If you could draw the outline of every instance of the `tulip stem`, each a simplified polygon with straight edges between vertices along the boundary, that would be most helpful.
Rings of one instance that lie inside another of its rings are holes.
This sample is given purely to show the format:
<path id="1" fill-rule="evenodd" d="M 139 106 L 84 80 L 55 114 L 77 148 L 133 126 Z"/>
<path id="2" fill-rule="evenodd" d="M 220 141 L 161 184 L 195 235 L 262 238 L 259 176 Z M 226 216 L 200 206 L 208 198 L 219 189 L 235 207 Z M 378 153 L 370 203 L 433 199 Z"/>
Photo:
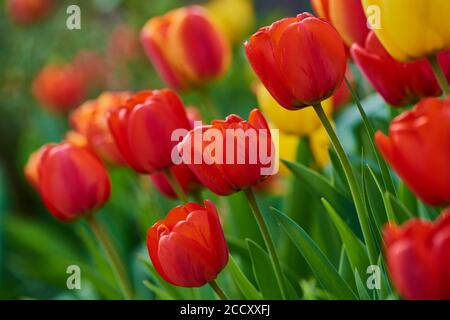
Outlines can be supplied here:
<path id="1" fill-rule="evenodd" d="M 164 172 L 168 180 L 171 187 L 174 191 L 178 198 L 178 199 L 184 203 L 187 203 L 188 201 L 187 197 L 182 187 L 170 169 L 171 168 L 168 168 L 164 170 Z"/>
<path id="2" fill-rule="evenodd" d="M 133 299 L 133 294 L 129 280 L 123 264 L 118 253 L 117 252 L 114 247 L 111 240 L 106 231 L 98 219 L 92 214 L 91 214 L 86 217 L 86 219 L 89 225 L 103 248 L 112 269 L 115 275 L 121 289 L 126 300 L 130 300 Z"/>
<path id="3" fill-rule="evenodd" d="M 363 200 L 361 191 L 349 159 L 336 133 L 324 111 L 321 103 L 313 106 L 318 116 L 326 130 L 330 138 L 332 144 L 336 152 L 343 167 L 354 202 L 364 239 L 367 247 L 370 263 L 373 265 L 377 264 L 377 258 L 378 256 L 375 243 L 372 234 L 369 223 L 369 216 Z"/>
<path id="4" fill-rule="evenodd" d="M 365 111 L 357 94 L 354 90 L 347 78 L 345 76 L 345 81 L 348 88 L 356 104 L 360 114 L 363 120 L 367 133 L 369 136 L 369 140 L 372 147 L 375 152 L 375 155 L 382 174 L 383 181 L 385 186 L 385 189 L 395 196 L 397 194 L 393 180 L 386 162 L 379 152 L 375 145 L 374 141 L 375 131 Z"/>
<path id="5" fill-rule="evenodd" d="M 443 70 L 438 60 L 438 59 L 437 55 L 433 55 L 428 58 L 429 61 L 433 69 L 434 73 L 441 88 L 443 93 L 445 96 L 450 95 L 450 88 L 449 83 Z"/>
<path id="6" fill-rule="evenodd" d="M 208 88 L 201 88 L 200 87 L 199 92 L 203 101 L 203 108 L 201 108 L 204 114 L 204 115 L 207 119 L 209 121 L 216 119 L 221 119 L 221 117 L 219 111 L 218 111 L 216 106 L 211 97 L 211 95 Z"/>
<path id="7" fill-rule="evenodd" d="M 213 280 L 209 282 L 209 284 L 214 291 L 221 300 L 229 300 L 229 299 L 225 293 L 220 287 L 216 281 L 217 280 Z"/>
<path id="8" fill-rule="evenodd" d="M 268 251 L 271 262 L 273 268 L 275 273 L 276 279 L 278 283 L 282 298 L 286 300 L 286 292 L 284 283 L 284 279 L 279 260 L 277 253 L 275 249 L 274 243 L 263 215 L 258 205 L 252 188 L 247 188 L 244 192 L 254 215 Z"/>

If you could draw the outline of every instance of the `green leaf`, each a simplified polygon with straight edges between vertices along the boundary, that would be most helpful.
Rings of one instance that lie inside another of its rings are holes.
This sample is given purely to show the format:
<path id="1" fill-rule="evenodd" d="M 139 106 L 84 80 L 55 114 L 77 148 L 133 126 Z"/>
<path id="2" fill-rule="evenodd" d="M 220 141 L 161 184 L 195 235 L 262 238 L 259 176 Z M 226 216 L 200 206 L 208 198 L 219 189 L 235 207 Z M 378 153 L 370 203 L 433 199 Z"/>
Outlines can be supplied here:
<path id="1" fill-rule="evenodd" d="M 176 300 L 175 297 L 172 296 L 166 291 L 153 284 L 149 281 L 144 279 L 143 284 L 158 297 L 163 300 Z"/>
<path id="2" fill-rule="evenodd" d="M 335 297 L 345 299 L 356 299 L 356 295 L 349 286 L 342 278 L 332 264 L 306 232 L 291 219 L 276 209 L 272 208 L 272 212 L 279 223 L 303 256 L 310 266 L 317 279 L 321 284 L 325 290 Z"/>
<path id="3" fill-rule="evenodd" d="M 260 289 L 262 294 L 265 299 L 278 300 L 282 299 L 279 289 L 275 274 L 271 265 L 270 260 L 267 254 L 258 244 L 251 240 L 247 238 L 247 243 L 251 258 L 252 262 L 253 270 L 255 277 Z"/>
<path id="4" fill-rule="evenodd" d="M 363 282 L 359 274 L 359 273 L 358 269 L 355 269 L 354 273 L 355 277 L 355 281 L 360 299 L 363 300 L 372 300 L 370 296 L 367 291 L 366 287 Z"/>
<path id="5" fill-rule="evenodd" d="M 353 202 L 343 195 L 343 193 L 338 190 L 325 178 L 316 172 L 302 165 L 288 161 L 283 161 L 285 164 L 293 173 L 297 177 L 308 187 L 311 192 L 316 195 L 319 199 L 324 198 L 335 207 L 337 211 L 346 215 L 342 217 L 346 223 L 350 225 L 351 228 L 360 238 L 362 235 L 359 223 Z"/>
<path id="6" fill-rule="evenodd" d="M 413 214 L 408 210 L 406 206 L 390 193 L 386 192 L 384 196 L 387 201 L 392 209 L 392 211 L 394 214 L 396 218 L 396 222 L 400 224 L 401 224 L 407 221 L 412 218 L 413 218 Z"/>
<path id="7" fill-rule="evenodd" d="M 356 269 L 364 270 L 369 265 L 369 261 L 366 248 L 363 244 L 350 229 L 341 218 L 339 215 L 326 199 L 322 199 L 322 202 L 330 218 L 334 223 L 338 231 L 343 243 L 346 252 L 353 270 Z"/>
<path id="8" fill-rule="evenodd" d="M 262 300 L 262 295 L 258 291 L 248 279 L 241 270 L 232 256 L 230 255 L 229 263 L 229 267 L 234 281 L 236 285 L 247 300 Z"/>

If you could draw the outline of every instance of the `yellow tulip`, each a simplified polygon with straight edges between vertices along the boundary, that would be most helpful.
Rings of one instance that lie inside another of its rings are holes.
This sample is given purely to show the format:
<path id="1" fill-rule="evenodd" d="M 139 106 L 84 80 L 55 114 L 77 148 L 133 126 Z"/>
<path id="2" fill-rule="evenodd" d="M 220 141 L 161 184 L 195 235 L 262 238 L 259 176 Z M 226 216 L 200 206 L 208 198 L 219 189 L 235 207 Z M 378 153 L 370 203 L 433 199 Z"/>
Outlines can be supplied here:
<path id="1" fill-rule="evenodd" d="M 450 48 L 450 29 L 449 25 L 450 13 L 450 0 L 362 0 L 369 21 L 372 25 L 376 34 L 387 50 L 397 60 L 406 62 L 434 55 L 438 52 Z M 376 22 L 380 25 L 375 26 Z"/>
<path id="2" fill-rule="evenodd" d="M 258 84 L 256 88 L 256 94 L 258 101 L 260 107 L 264 113 L 274 125 L 277 128 L 281 131 L 287 134 L 291 134 L 299 136 L 306 136 L 321 126 L 320 121 L 312 107 L 302 109 L 295 111 L 291 111 L 281 107 L 262 84 Z M 330 117 L 333 111 L 332 98 L 322 102 L 326 114 Z"/>
<path id="3" fill-rule="evenodd" d="M 253 28 L 255 23 L 255 14 L 252 0 L 213 0 L 208 3 L 205 6 L 217 24 L 229 38 L 232 43 L 240 43 L 244 37 L 248 35 Z"/>
<path id="4" fill-rule="evenodd" d="M 327 166 L 330 162 L 329 149 L 331 142 L 327 133 L 324 127 L 321 127 L 310 134 L 309 138 L 310 140 L 310 145 L 311 151 L 314 157 L 315 161 L 319 168 L 323 168 Z"/>
<path id="5" fill-rule="evenodd" d="M 279 131 L 279 144 L 277 152 L 278 152 L 279 159 L 287 160 L 292 162 L 296 161 L 297 154 L 297 150 L 299 145 L 300 139 L 298 136 L 293 135 L 289 135 Z M 280 161 L 279 172 L 282 176 L 287 176 L 291 174 L 290 170 Z"/>

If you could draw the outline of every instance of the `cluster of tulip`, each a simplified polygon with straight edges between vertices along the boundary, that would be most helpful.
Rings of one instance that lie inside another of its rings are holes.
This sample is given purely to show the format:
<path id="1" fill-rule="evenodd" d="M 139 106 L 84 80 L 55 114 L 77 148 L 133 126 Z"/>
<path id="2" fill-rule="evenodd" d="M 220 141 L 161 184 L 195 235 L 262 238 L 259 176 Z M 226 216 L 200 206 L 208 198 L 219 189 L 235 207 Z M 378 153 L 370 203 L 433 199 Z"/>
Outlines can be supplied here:
<path id="1" fill-rule="evenodd" d="M 285 299 L 289 289 L 270 230 L 257 204 L 252 188 L 268 177 L 262 170 L 266 164 L 260 161 L 249 163 L 251 149 L 243 136 L 230 138 L 239 140 L 233 157 L 244 154 L 246 163 L 174 163 L 173 150 L 203 154 L 209 143 L 198 145 L 191 142 L 197 134 L 207 137 L 213 129 L 224 133 L 228 129 L 265 131 L 270 157 L 274 158 L 275 150 L 267 121 L 258 109 L 251 111 L 247 121 L 236 115 L 230 115 L 224 120 L 213 120 L 210 125 L 195 127 L 194 122 L 201 119 L 198 110 L 187 108 L 174 90 L 197 89 L 222 76 L 230 64 L 230 47 L 228 40 L 202 7 L 194 6 L 174 10 L 163 16 L 150 19 L 141 31 L 141 42 L 150 61 L 170 88 L 137 92 L 107 92 L 75 109 L 70 116 L 72 128 L 63 142 L 44 146 L 31 155 L 25 169 L 26 176 L 39 193 L 50 212 L 59 220 L 69 222 L 85 217 L 104 246 L 126 297 L 131 298 L 133 294 L 122 265 L 93 213 L 109 199 L 111 185 L 105 164 L 128 166 L 138 173 L 148 175 L 162 193 L 184 202 L 147 230 L 147 248 L 154 267 L 164 280 L 176 286 L 197 287 L 210 283 L 220 298 L 227 297 L 214 280 L 228 262 L 229 253 L 216 206 L 209 200 L 201 201 L 198 191 L 205 187 L 221 197 L 241 191 L 245 193 L 264 241 L 281 295 Z M 349 53 L 376 90 L 391 106 L 400 107 L 419 102 L 412 110 L 406 111 L 392 121 L 388 137 L 379 132 L 372 138 L 383 156 L 378 158 L 383 177 L 383 188 L 395 194 L 395 186 L 383 157 L 412 191 L 427 204 L 438 207 L 450 204 L 450 179 L 448 142 L 450 138 L 450 98 L 442 99 L 438 95 L 449 94 L 450 64 L 450 34 L 442 17 L 450 17 L 450 5 L 445 1 L 414 1 L 417 7 L 411 12 L 401 7 L 402 1 L 351 0 L 312 0 L 313 5 L 320 19 L 308 13 L 283 19 L 260 29 L 245 44 L 246 56 L 260 81 L 255 90 L 261 107 L 271 121 L 286 134 L 310 135 L 316 162 L 323 167 L 328 161 L 328 143 L 332 144 L 341 165 L 355 208 L 370 263 L 376 266 L 379 256 L 378 245 L 374 239 L 367 206 L 357 176 L 329 118 L 335 105 L 348 100 L 351 93 L 360 105 L 347 77 Z M 443 213 L 435 223 L 414 219 L 399 228 L 392 220 L 384 229 L 384 245 L 388 271 L 398 292 L 405 298 L 450 298 L 450 213 Z M 364 10 L 373 4 L 380 5 L 383 29 L 369 30 Z M 426 28 L 413 23 L 422 6 L 435 13 Z M 172 140 L 172 132 L 183 128 L 188 133 L 180 143 Z M 229 137 L 225 133 L 221 153 L 228 152 Z M 366 122 L 368 133 L 374 133 L 371 124 Z M 36 92 L 46 92 L 41 88 L 35 87 Z M 187 202 L 190 196 L 198 202 Z"/>

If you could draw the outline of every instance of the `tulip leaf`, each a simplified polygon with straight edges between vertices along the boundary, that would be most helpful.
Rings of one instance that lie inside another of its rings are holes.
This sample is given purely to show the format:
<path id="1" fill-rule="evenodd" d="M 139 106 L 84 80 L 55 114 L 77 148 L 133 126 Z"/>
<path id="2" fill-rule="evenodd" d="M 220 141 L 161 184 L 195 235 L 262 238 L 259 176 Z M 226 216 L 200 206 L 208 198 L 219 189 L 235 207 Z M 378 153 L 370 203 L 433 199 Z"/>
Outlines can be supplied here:
<path id="1" fill-rule="evenodd" d="M 282 298 L 273 268 L 271 267 L 271 263 L 268 255 L 258 244 L 251 240 L 247 238 L 247 243 L 250 255 L 252 261 L 253 271 L 257 282 L 264 298 L 267 299 L 280 300 Z"/>
<path id="2" fill-rule="evenodd" d="M 333 265 L 316 244 L 304 230 L 291 219 L 277 209 L 271 208 L 273 214 L 285 232 L 298 249 L 308 263 L 312 271 L 324 289 L 330 293 L 333 297 L 344 299 L 356 299 L 356 296 L 350 287 L 343 279 Z"/>
<path id="3" fill-rule="evenodd" d="M 318 199 L 325 198 L 340 213 L 344 214 L 343 219 L 351 228 L 356 235 L 362 239 L 362 235 L 354 204 L 337 189 L 325 178 L 316 172 L 300 164 L 282 160 L 285 164 L 293 173 L 297 178 L 301 180 Z"/>
<path id="4" fill-rule="evenodd" d="M 355 277 L 355 281 L 360 299 L 363 300 L 372 300 L 360 276 L 358 269 L 355 269 L 354 273 Z"/>
<path id="5" fill-rule="evenodd" d="M 144 280 L 143 282 L 144 286 L 148 288 L 151 291 L 159 298 L 163 300 L 176 300 L 174 297 L 169 294 L 166 290 L 162 289 L 157 286 L 153 284 L 149 281 L 148 280 Z"/>
<path id="6" fill-rule="evenodd" d="M 364 270 L 369 265 L 369 261 L 366 247 L 356 236 L 345 223 L 340 216 L 335 210 L 329 203 L 326 199 L 322 199 L 322 202 L 330 218 L 333 222 L 337 229 L 343 243 L 346 253 L 348 257 L 353 270 L 356 268 L 362 270 Z"/>
<path id="7" fill-rule="evenodd" d="M 400 224 L 401 224 L 410 219 L 413 218 L 413 214 L 408 210 L 408 208 L 395 197 L 391 194 L 387 192 L 386 192 L 384 196 L 384 197 L 389 204 L 396 218 L 396 222 Z"/>
<path id="8" fill-rule="evenodd" d="M 229 263 L 229 267 L 234 281 L 236 285 L 247 300 L 261 300 L 262 296 L 260 292 L 256 289 L 250 281 L 241 270 L 232 256 L 230 255 Z"/>

